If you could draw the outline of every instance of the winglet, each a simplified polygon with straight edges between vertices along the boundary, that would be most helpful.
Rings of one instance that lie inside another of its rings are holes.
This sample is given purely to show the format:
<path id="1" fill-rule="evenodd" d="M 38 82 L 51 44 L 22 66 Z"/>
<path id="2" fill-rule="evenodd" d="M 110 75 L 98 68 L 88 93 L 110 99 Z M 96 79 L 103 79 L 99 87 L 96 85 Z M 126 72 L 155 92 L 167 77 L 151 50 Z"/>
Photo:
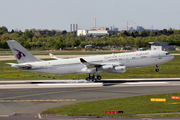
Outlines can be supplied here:
<path id="1" fill-rule="evenodd" d="M 50 57 L 58 60 L 60 59 L 64 59 L 65 58 L 61 58 L 57 57 L 51 53 L 49 53 Z"/>

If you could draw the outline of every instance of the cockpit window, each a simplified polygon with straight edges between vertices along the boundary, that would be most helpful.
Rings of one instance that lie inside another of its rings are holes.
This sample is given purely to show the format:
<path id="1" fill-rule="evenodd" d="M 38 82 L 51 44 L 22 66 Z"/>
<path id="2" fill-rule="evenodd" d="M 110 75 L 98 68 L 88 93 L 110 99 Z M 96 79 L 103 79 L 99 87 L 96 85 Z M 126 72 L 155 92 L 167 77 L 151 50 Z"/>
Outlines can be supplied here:
<path id="1" fill-rule="evenodd" d="M 169 55 L 171 53 L 166 53 L 166 55 Z"/>

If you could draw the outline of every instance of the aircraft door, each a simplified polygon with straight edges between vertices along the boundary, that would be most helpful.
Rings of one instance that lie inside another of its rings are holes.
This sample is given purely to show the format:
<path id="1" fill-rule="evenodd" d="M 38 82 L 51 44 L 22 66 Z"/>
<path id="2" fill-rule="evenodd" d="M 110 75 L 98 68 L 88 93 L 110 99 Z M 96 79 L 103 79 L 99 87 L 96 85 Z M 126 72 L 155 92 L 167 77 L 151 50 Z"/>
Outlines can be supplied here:
<path id="1" fill-rule="evenodd" d="M 126 62 L 130 62 L 130 56 L 128 55 L 125 56 Z"/>
<path id="2" fill-rule="evenodd" d="M 162 59 L 162 56 L 160 51 L 157 51 L 156 63 L 159 64 L 159 63 Z"/>
<path id="3" fill-rule="evenodd" d="M 162 59 L 162 57 L 161 52 L 158 52 L 158 58 L 161 59 Z"/>

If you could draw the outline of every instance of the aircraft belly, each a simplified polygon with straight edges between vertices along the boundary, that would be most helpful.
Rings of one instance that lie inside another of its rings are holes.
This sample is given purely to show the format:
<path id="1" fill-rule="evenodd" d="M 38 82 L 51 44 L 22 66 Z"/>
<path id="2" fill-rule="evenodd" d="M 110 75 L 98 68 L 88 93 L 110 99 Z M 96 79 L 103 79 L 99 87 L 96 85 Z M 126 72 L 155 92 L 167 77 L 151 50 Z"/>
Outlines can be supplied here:
<path id="1" fill-rule="evenodd" d="M 57 67 L 42 69 L 32 70 L 30 71 L 35 72 L 47 74 L 54 74 L 58 75 L 73 74 L 77 74 L 77 72 L 76 71 L 80 69 L 82 69 L 82 67 L 80 66 L 70 66 L 72 67 L 68 66 L 66 67 Z"/>
<path id="2" fill-rule="evenodd" d="M 56 74 L 62 75 L 69 74 L 76 74 L 77 69 L 79 69 L 79 67 L 63 67 L 61 68 L 59 70 L 59 67 L 56 71 Z"/>
<path id="3" fill-rule="evenodd" d="M 162 64 L 167 62 L 173 58 L 171 57 L 160 57 L 156 59 L 156 64 Z"/>
<path id="4" fill-rule="evenodd" d="M 156 65 L 156 61 L 155 60 L 157 59 L 153 58 L 145 58 L 147 59 L 143 59 L 131 60 L 130 62 L 126 62 L 124 63 L 126 67 L 127 65 L 127 68 L 142 67 L 145 66 L 151 66 Z"/>

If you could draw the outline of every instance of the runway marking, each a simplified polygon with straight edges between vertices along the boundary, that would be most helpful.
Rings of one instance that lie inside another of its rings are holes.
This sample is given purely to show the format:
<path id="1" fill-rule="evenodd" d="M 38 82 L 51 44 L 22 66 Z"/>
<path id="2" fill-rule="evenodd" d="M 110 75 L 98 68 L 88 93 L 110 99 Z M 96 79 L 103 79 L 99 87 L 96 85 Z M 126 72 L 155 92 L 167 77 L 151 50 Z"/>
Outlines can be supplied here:
<path id="1" fill-rule="evenodd" d="M 166 99 L 164 98 L 151 98 L 151 101 L 162 102 L 166 101 Z"/>
<path id="2" fill-rule="evenodd" d="M 0 102 L 50 102 L 63 101 L 76 101 L 76 99 L 54 99 L 52 100 L 48 99 L 46 100 L 0 100 Z"/>
<path id="3" fill-rule="evenodd" d="M 0 117 L 9 117 L 9 115 L 0 115 Z"/>

